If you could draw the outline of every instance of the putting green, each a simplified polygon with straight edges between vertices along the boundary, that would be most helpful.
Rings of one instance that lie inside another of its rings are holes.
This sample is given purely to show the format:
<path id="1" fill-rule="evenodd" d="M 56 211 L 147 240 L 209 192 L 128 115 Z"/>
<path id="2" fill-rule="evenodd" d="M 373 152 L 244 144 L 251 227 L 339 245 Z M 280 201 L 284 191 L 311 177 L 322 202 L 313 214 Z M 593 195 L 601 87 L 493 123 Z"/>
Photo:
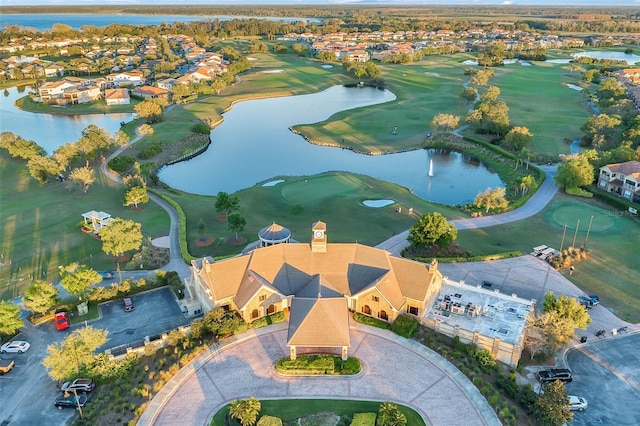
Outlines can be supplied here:
<path id="1" fill-rule="evenodd" d="M 361 181 L 348 176 L 342 175 L 332 176 L 321 176 L 298 181 L 287 184 L 281 184 L 281 194 L 284 199 L 292 205 L 311 205 L 319 203 L 326 199 L 361 190 L 365 188 Z"/>
<path id="2" fill-rule="evenodd" d="M 590 220 L 591 222 L 590 232 L 596 233 L 600 232 L 609 231 L 616 227 L 616 216 L 604 214 L 601 208 L 595 207 L 586 203 L 575 203 L 559 203 L 556 208 L 548 210 L 545 216 L 550 223 L 555 223 L 561 226 L 567 225 L 567 230 L 575 231 L 577 225 L 579 232 L 586 232 L 589 227 Z M 578 219 L 581 223 L 578 225 Z"/>

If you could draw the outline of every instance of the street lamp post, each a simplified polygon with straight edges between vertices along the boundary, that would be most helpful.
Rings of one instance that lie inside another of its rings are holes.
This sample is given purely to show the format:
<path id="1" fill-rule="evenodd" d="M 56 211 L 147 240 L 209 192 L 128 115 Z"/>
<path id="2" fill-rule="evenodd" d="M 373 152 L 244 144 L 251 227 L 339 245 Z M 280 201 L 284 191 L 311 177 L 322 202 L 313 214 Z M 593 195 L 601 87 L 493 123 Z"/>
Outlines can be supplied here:
<path id="1" fill-rule="evenodd" d="M 576 240 L 577 236 L 578 228 L 579 230 L 580 221 L 578 218 L 576 228 L 574 235 L 573 244 L 572 242 L 572 247 L 575 247 Z"/>
<path id="2" fill-rule="evenodd" d="M 78 410 L 79 410 L 80 415 L 81 419 L 83 417 L 82 408 L 82 407 L 79 401 L 77 391 L 75 388 L 70 389 L 72 390 L 75 396 L 75 398 Z"/>

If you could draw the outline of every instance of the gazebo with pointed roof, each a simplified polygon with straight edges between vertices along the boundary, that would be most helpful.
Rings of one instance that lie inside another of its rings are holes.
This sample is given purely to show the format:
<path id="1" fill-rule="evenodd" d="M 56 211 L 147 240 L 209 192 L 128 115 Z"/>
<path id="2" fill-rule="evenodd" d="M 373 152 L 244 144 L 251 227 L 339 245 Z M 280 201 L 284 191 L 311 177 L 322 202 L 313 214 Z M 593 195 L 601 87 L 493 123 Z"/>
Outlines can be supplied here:
<path id="1" fill-rule="evenodd" d="M 260 241 L 260 247 L 266 247 L 278 244 L 285 243 L 289 243 L 291 239 L 291 231 L 283 226 L 279 225 L 274 222 L 273 224 L 262 229 L 258 232 L 258 236 Z"/>

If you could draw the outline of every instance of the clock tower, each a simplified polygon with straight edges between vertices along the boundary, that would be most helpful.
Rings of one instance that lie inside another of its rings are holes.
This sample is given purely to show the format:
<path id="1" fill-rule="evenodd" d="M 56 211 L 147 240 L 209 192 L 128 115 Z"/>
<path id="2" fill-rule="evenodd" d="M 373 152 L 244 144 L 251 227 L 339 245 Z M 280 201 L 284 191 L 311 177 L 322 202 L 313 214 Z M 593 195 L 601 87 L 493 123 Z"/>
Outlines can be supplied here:
<path id="1" fill-rule="evenodd" d="M 327 250 L 327 248 L 326 223 L 319 221 L 312 225 L 312 232 L 311 249 L 312 253 L 325 253 Z"/>

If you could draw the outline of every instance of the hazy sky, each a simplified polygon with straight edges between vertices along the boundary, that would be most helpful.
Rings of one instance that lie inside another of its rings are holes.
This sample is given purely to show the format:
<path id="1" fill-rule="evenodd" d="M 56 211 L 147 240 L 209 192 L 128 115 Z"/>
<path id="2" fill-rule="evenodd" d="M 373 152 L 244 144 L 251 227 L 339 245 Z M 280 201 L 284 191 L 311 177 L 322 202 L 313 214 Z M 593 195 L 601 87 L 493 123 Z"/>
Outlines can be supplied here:
<path id="1" fill-rule="evenodd" d="M 219 0 L 215 1 L 209 0 L 0 0 L 0 5 L 88 5 L 102 5 L 113 4 L 117 5 L 154 4 L 223 4 L 227 5 L 236 4 L 296 4 L 300 5 L 309 4 L 337 4 L 354 5 L 361 4 L 365 5 L 382 4 L 432 5 L 541 5 L 594 6 L 640 6 L 640 0 Z"/>

